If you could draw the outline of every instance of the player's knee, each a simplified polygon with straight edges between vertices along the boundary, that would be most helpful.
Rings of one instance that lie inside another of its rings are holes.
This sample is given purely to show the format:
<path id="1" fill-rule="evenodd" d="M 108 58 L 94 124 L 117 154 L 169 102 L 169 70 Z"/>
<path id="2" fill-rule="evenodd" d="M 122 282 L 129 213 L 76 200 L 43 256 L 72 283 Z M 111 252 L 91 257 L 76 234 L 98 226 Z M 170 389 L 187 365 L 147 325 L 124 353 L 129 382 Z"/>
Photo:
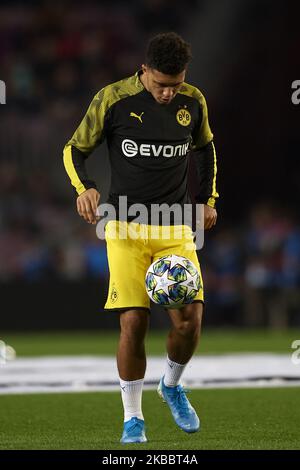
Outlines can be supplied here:
<path id="1" fill-rule="evenodd" d="M 180 335 L 186 337 L 184 338 L 188 338 L 193 339 L 198 337 L 200 333 L 201 323 L 196 317 L 195 319 L 185 320 L 181 322 L 177 325 L 177 330 Z"/>
<path id="2" fill-rule="evenodd" d="M 149 313 L 145 310 L 132 310 L 121 313 L 120 320 L 121 330 L 122 334 L 131 337 L 140 337 L 145 335 L 148 327 L 148 319 Z"/>
<path id="3" fill-rule="evenodd" d="M 179 334 L 187 338 L 196 338 L 200 335 L 202 315 L 202 305 L 195 308 L 194 308 L 190 314 L 177 323 L 177 329 Z"/>

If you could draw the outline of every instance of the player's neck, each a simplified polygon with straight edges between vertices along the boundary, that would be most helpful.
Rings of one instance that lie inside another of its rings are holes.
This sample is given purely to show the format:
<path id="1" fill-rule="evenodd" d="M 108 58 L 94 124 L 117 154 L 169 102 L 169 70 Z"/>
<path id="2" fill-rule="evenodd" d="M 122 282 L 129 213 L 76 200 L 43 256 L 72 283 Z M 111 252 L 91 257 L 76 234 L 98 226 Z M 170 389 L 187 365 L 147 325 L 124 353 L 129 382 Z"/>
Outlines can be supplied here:
<path id="1" fill-rule="evenodd" d="M 146 84 L 145 76 L 142 70 L 140 74 L 139 73 L 139 78 L 142 84 L 147 91 L 149 91 Z"/>

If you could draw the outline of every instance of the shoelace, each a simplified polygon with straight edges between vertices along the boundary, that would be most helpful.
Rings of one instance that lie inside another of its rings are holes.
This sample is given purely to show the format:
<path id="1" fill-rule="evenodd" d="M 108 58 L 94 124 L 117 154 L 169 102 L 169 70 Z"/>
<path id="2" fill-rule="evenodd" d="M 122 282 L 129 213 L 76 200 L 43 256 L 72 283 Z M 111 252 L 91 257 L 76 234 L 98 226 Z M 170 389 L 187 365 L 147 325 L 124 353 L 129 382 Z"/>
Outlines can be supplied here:
<path id="1" fill-rule="evenodd" d="M 182 388 L 176 389 L 171 396 L 173 402 L 175 406 L 176 404 L 180 412 L 180 414 L 187 416 L 189 413 L 189 403 L 186 394 L 190 392 L 190 390 Z"/>
<path id="2" fill-rule="evenodd" d="M 135 429 L 136 428 L 142 429 L 141 428 L 141 423 L 139 423 L 135 418 L 134 420 L 131 424 L 130 427 L 125 431 L 128 433 L 132 433 Z"/>

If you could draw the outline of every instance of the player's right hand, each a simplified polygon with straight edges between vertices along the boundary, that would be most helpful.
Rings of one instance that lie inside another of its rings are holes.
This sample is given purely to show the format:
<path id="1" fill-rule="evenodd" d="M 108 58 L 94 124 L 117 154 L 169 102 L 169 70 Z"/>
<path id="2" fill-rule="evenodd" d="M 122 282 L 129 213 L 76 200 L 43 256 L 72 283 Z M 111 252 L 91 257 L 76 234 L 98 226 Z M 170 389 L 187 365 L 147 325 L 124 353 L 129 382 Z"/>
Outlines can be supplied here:
<path id="1" fill-rule="evenodd" d="M 100 194 L 95 188 L 91 188 L 81 193 L 77 198 L 77 210 L 79 215 L 84 218 L 85 221 L 92 224 L 96 224 L 96 223 L 99 218 L 97 215 L 97 209 L 100 199 Z"/>

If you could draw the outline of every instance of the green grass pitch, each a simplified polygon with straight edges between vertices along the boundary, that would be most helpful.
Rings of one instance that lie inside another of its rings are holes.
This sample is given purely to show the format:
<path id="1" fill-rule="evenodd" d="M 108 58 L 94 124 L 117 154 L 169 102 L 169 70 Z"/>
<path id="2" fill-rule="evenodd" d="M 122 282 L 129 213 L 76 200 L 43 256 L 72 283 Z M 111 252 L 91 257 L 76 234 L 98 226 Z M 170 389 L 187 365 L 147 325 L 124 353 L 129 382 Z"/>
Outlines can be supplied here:
<path id="1" fill-rule="evenodd" d="M 0 449 L 102 449 L 106 450 L 125 449 L 185 450 L 198 449 L 300 449 L 299 431 L 300 413 L 300 394 L 298 388 L 279 388 L 277 389 L 257 389 L 193 390 L 190 395 L 191 401 L 199 413 L 202 424 L 201 432 L 188 435 L 176 427 L 168 408 L 153 390 L 144 392 L 143 404 L 147 430 L 148 443 L 125 445 L 119 444 L 122 428 L 122 411 L 119 393 L 94 393 L 0 396 Z"/>
<path id="2" fill-rule="evenodd" d="M 91 354 L 100 355 L 115 355 L 118 339 L 118 333 L 109 331 L 88 331 L 86 332 L 61 332 L 39 333 L 1 333 L 0 338 L 16 349 L 18 356 L 65 355 L 87 355 Z M 288 354 L 292 352 L 291 345 L 295 339 L 300 339 L 300 330 L 292 329 L 283 331 L 259 330 L 229 330 L 223 329 L 217 330 L 205 329 L 204 326 L 196 354 L 222 354 L 230 352 L 272 352 Z M 146 342 L 147 353 L 153 355 L 164 355 L 167 332 L 150 330 Z"/>

